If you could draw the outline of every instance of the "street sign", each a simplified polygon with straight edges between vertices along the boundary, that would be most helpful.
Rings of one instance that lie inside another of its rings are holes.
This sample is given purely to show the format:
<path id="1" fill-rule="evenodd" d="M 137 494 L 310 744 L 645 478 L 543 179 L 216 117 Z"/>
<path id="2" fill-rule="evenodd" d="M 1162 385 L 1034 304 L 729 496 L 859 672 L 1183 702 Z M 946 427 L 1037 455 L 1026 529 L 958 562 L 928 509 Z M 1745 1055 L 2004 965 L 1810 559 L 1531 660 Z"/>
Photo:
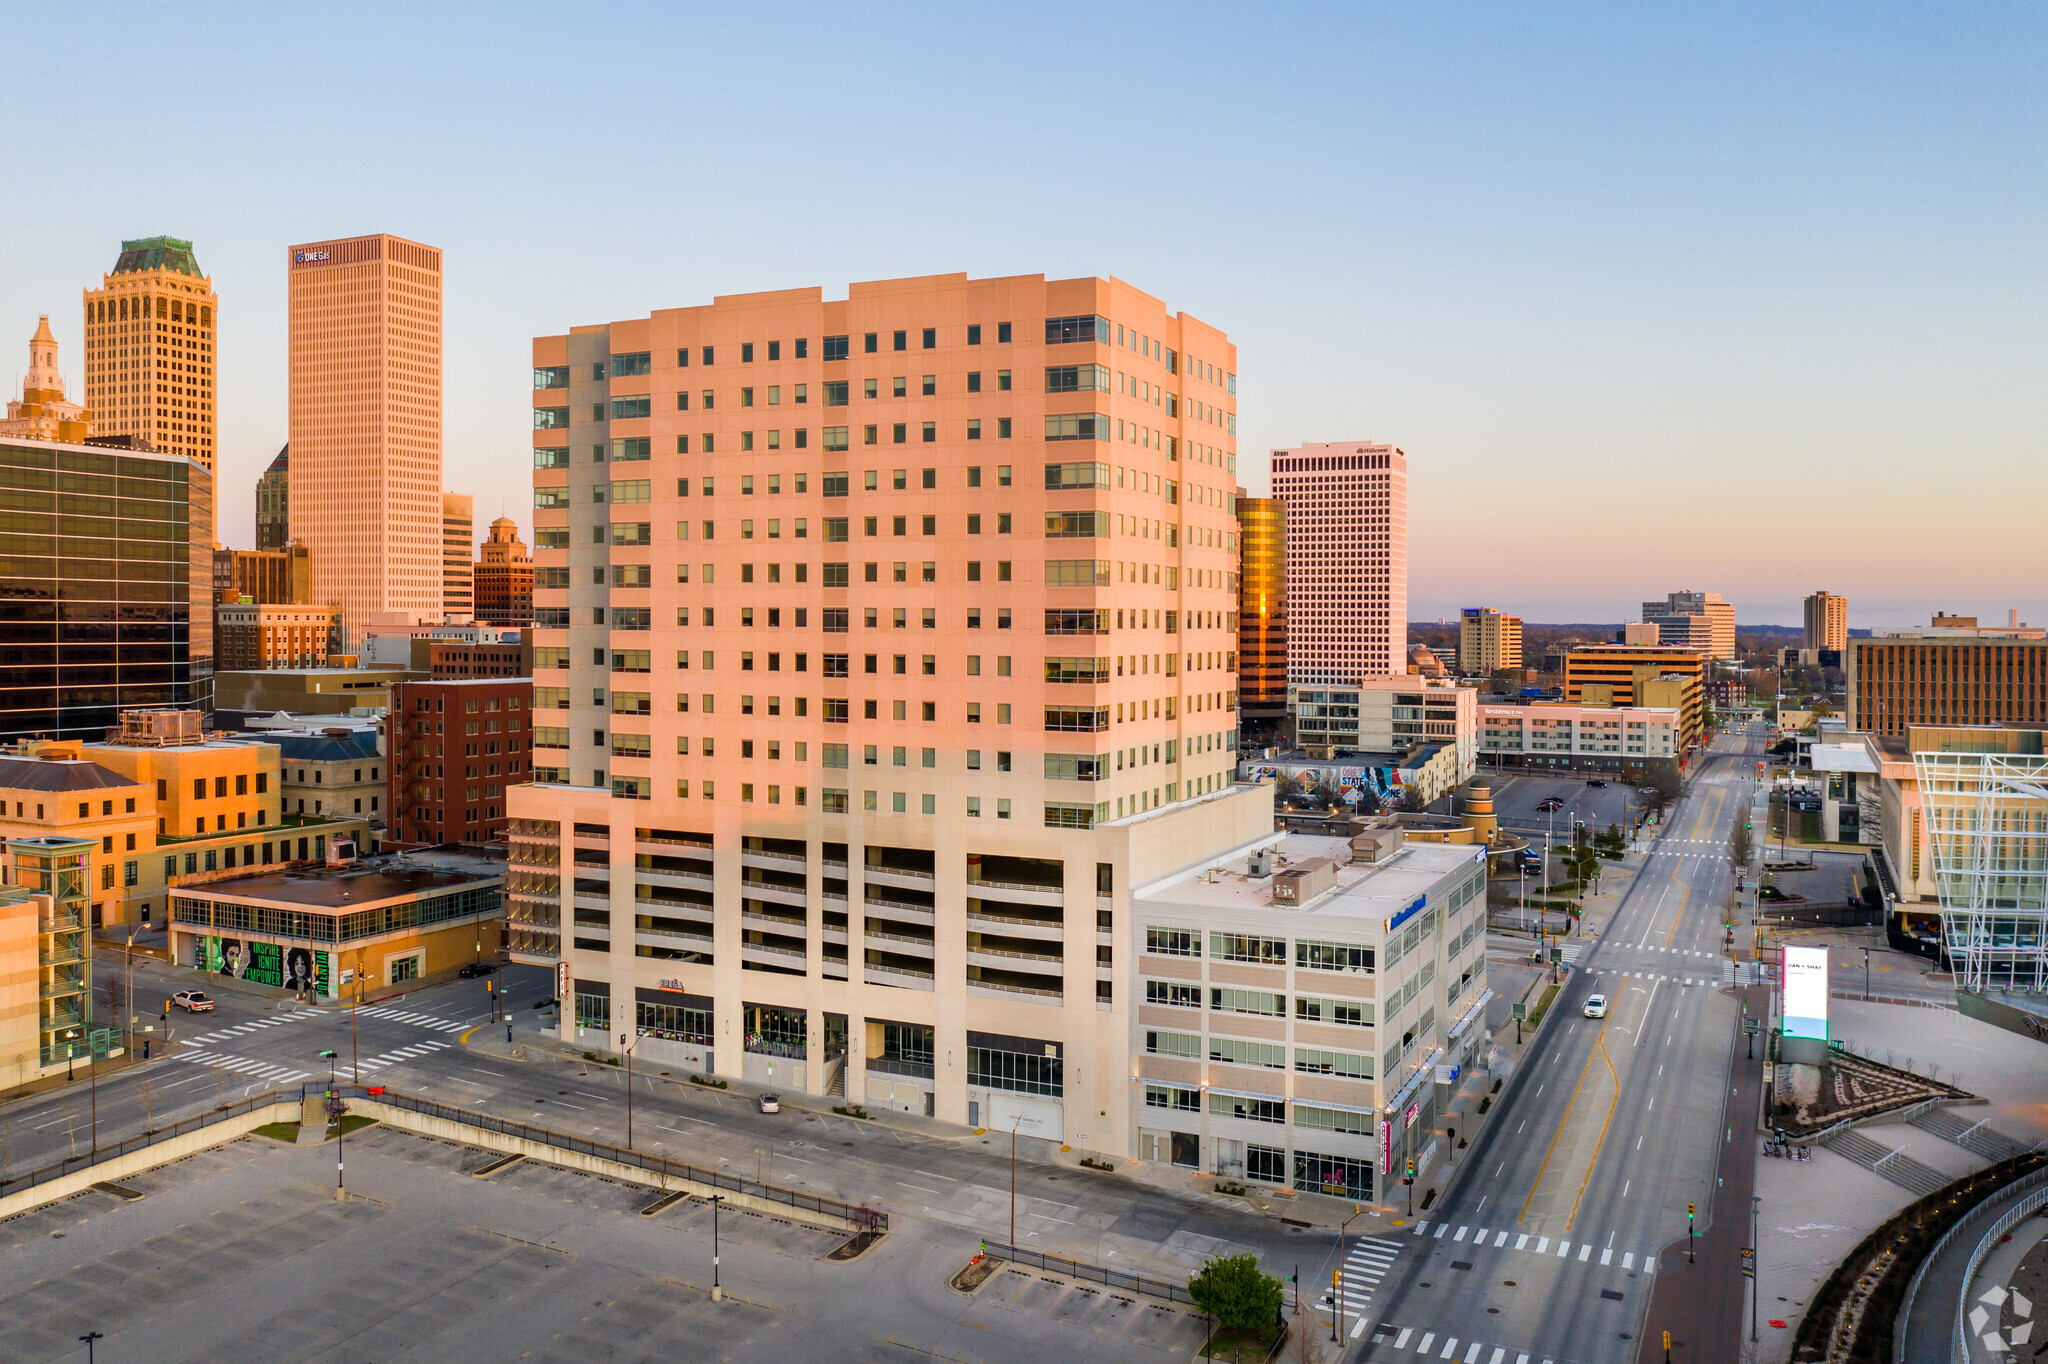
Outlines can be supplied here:
<path id="1" fill-rule="evenodd" d="M 1741 1251 L 1741 1271 L 1744 1278 L 1755 1279 L 1755 1249 L 1751 1247 L 1744 1247 Z"/>
<path id="2" fill-rule="evenodd" d="M 1745 1018 L 1743 1027 L 1745 1034 L 1752 1037 L 1758 1035 L 1761 1029 L 1761 1019 L 1752 1016 Z"/>
<path id="3" fill-rule="evenodd" d="M 1512 1007 L 1512 1017 L 1518 1021 L 1527 1019 L 1527 1004 L 1517 1002 Z"/>
<path id="4" fill-rule="evenodd" d="M 1554 963 L 1563 962 L 1562 947 L 1553 946 L 1550 950 L 1550 960 Z"/>

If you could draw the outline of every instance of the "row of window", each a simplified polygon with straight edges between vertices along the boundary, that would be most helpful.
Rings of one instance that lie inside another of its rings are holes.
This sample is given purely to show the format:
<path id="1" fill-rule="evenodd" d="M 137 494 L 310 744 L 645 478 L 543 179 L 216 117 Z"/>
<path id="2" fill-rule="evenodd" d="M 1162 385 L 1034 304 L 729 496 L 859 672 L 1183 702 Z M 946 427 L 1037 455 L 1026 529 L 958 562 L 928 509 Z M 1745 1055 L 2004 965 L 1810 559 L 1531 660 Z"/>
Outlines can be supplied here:
<path id="1" fill-rule="evenodd" d="M 1302 1021 L 1345 1026 L 1372 1027 L 1375 1007 L 1374 1002 L 1299 995 L 1294 1000 L 1294 1017 Z M 1275 1017 L 1287 1017 L 1286 995 L 1221 987 L 1209 987 L 1209 1006 L 1212 1010 Z M 1203 1008 L 1203 987 L 1195 983 L 1161 980 L 1146 980 L 1146 1003 L 1196 1009 Z"/>
<path id="2" fill-rule="evenodd" d="M 1285 1044 L 1211 1035 L 1206 1041 L 1198 1034 L 1147 1029 L 1144 1046 L 1145 1053 L 1181 1059 L 1200 1060 L 1278 1070 L 1288 1070 L 1289 1047 Z M 1375 1073 L 1375 1058 L 1365 1054 L 1298 1046 L 1292 1048 L 1293 1070 L 1299 1073 L 1332 1075 L 1344 1078 L 1371 1080 Z"/>
<path id="3" fill-rule="evenodd" d="M 1279 1124 L 1288 1123 L 1288 1102 L 1283 1099 L 1211 1092 L 1208 1096 L 1208 1112 L 1214 1116 Z M 1370 1114 L 1297 1102 L 1293 1106 L 1293 1121 L 1296 1126 L 1356 1135 L 1371 1136 L 1372 1120 Z M 1148 1083 L 1145 1087 L 1144 1102 L 1147 1107 L 1185 1113 L 1201 1113 L 1201 1091 L 1193 1089 Z"/>
<path id="4" fill-rule="evenodd" d="M 1294 965 L 1298 968 L 1372 975 L 1376 949 L 1362 945 L 1299 939 L 1294 943 Z M 1209 935 L 1209 956 L 1215 960 L 1277 966 L 1288 965 L 1288 944 L 1285 938 L 1269 938 L 1257 935 L 1212 931 Z M 1202 935 L 1198 929 L 1147 927 L 1145 951 L 1161 955 L 1193 957 L 1202 956 Z"/>

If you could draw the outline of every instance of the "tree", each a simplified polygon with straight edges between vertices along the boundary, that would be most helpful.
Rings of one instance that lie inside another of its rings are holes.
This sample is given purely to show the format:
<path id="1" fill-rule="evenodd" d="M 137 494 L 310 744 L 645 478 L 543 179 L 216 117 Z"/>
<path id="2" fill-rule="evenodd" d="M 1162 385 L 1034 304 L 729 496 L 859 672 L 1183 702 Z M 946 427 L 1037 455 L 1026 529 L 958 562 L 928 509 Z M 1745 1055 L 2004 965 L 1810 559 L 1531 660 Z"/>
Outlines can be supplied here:
<path id="1" fill-rule="evenodd" d="M 1247 1253 L 1209 1259 L 1202 1270 L 1188 1281 L 1188 1291 L 1197 1306 L 1212 1316 L 1220 1327 L 1264 1332 L 1277 1320 L 1283 1299 L 1283 1281 L 1262 1271 L 1255 1255 Z"/>
<path id="2" fill-rule="evenodd" d="M 1739 872 L 1748 865 L 1753 849 L 1753 836 L 1746 815 L 1734 823 L 1730 834 L 1728 846 L 1731 865 Z"/>

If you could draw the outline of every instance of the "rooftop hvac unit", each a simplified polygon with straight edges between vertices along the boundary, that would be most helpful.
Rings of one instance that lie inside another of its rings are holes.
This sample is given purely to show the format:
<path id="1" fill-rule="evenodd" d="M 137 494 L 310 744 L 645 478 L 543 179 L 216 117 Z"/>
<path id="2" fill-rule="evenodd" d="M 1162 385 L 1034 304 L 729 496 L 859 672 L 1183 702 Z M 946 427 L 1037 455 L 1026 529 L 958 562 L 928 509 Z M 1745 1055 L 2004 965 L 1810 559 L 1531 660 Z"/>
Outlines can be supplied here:
<path id="1" fill-rule="evenodd" d="M 1274 863 L 1274 852 L 1268 848 L 1262 848 L 1249 855 L 1247 862 L 1247 875 L 1253 877 L 1263 877 L 1272 875 Z"/>

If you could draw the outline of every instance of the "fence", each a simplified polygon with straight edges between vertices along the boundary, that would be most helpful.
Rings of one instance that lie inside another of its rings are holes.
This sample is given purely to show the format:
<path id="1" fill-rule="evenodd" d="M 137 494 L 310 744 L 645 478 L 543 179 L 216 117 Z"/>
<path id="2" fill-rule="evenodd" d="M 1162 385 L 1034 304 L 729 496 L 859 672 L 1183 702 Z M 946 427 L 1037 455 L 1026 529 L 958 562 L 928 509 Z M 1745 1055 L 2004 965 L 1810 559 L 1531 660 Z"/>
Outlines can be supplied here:
<path id="1" fill-rule="evenodd" d="M 0 1181 L 0 1197 L 31 1188 L 153 1146 L 261 1108 L 268 1108 L 277 1103 L 295 1101 L 289 1092 L 273 1091 L 242 1099 L 175 1122 L 168 1126 L 103 1145 L 85 1155 L 71 1157 Z"/>
<path id="2" fill-rule="evenodd" d="M 1201 1310 L 1184 1286 L 1108 1269 L 1101 1266 L 1080 1262 L 1061 1256 L 987 1241 L 983 1252 L 991 1258 L 1062 1275 Z"/>
<path id="3" fill-rule="evenodd" d="M 658 1177 L 683 1180 L 838 1218 L 880 1235 L 890 1229 L 887 1214 L 881 1210 L 769 1184 L 749 1181 L 737 1175 L 674 1161 L 659 1155 L 576 1136 L 545 1127 L 506 1120 L 386 1090 L 374 1096 L 361 1087 L 341 1086 L 338 1091 L 344 1098 L 357 1097 L 428 1116 L 570 1152 L 639 1168 Z"/>
<path id="4" fill-rule="evenodd" d="M 1892 1364 L 1905 1364 L 1908 1336 L 1912 1313 L 1926 1274 L 1951 1240 L 1981 1219 L 1992 1205 L 2003 1196 L 2038 1188 L 2048 1182 L 2048 1169 L 2036 1171 L 1995 1192 L 1952 1225 L 1923 1256 L 1894 1317 Z M 1965 1296 L 1978 1261 L 1974 1261 L 1961 1283 Z M 1957 1322 L 1959 1337 L 1964 1323 L 1963 1314 L 1959 1312 Z M 1966 1347 L 1964 1353 L 1952 1357 L 1967 1361 Z M 1979 1246 L 1980 1257 L 1985 1247 Z"/>
<path id="5" fill-rule="evenodd" d="M 1974 1249 L 1964 1270 L 1957 1300 L 1955 1330 L 1952 1347 L 1952 1364 L 1969 1364 L 1971 1334 L 1967 1320 L 1972 1282 L 1983 1261 L 2000 1239 L 2021 1221 L 2048 1204 L 2048 1190 L 2036 1187 L 2007 1209 L 1985 1232 Z M 2015 1183 L 2022 1186 L 2048 1178 L 2048 1172 L 2037 1172 L 2035 1176 Z M 1998 1327 L 1995 1313 L 1991 1325 Z"/>

